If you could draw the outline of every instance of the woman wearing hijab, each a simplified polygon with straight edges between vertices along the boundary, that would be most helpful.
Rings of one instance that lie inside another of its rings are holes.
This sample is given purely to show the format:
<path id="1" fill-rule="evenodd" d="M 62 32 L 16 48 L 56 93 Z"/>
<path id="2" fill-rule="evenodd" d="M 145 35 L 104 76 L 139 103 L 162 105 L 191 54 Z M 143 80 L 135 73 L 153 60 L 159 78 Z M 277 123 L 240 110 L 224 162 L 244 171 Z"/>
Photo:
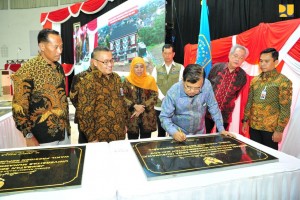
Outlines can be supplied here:
<path id="1" fill-rule="evenodd" d="M 130 74 L 126 78 L 124 84 L 124 94 L 128 109 L 127 110 L 130 120 L 127 129 L 128 139 L 133 139 L 144 138 L 151 138 L 151 133 L 157 129 L 156 124 L 156 116 L 154 106 L 156 104 L 158 96 L 158 89 L 155 80 L 151 75 L 147 75 L 146 70 L 146 65 L 142 57 L 135 57 L 132 61 L 130 67 Z"/>

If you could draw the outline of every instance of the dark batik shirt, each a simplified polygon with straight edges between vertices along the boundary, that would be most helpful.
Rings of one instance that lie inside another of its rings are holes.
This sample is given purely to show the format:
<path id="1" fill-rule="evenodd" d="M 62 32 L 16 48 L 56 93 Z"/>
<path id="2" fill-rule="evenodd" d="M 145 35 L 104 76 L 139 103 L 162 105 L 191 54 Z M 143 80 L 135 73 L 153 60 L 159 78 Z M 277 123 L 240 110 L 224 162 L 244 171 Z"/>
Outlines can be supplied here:
<path id="1" fill-rule="evenodd" d="M 235 106 L 235 101 L 244 85 L 245 85 L 247 80 L 245 71 L 239 67 L 234 70 L 235 71 L 230 72 L 227 66 L 227 63 L 217 63 L 212 68 L 208 77 L 212 85 L 215 95 L 217 101 L 222 114 L 223 119 L 224 123 L 230 123 L 232 120 L 232 113 Z"/>
<path id="2" fill-rule="evenodd" d="M 73 77 L 69 96 L 71 101 L 75 108 L 75 114 L 74 123 L 78 123 L 78 111 L 76 110 L 80 109 L 78 107 L 78 92 L 80 87 L 81 81 L 82 80 L 83 80 L 86 75 L 92 71 L 92 67 L 89 67 L 87 70 L 82 72 L 78 74 Z"/>
<path id="3" fill-rule="evenodd" d="M 100 142 L 104 141 L 108 142 L 118 140 L 125 140 L 125 127 L 127 123 L 126 105 L 124 97 L 120 91 L 122 87 L 120 76 L 114 72 L 108 78 L 102 74 L 99 70 L 93 70 L 92 72 L 87 74 L 80 82 L 80 86 L 78 88 L 78 105 L 77 109 L 78 115 L 77 115 L 80 128 L 83 131 L 89 142 L 92 142 L 96 140 Z"/>
<path id="4" fill-rule="evenodd" d="M 12 108 L 14 120 L 18 129 L 25 135 L 30 132 L 34 134 L 39 143 L 46 143 L 59 140 L 63 140 L 65 136 L 65 129 L 70 134 L 69 112 L 68 107 L 68 103 L 65 90 L 65 75 L 62 66 L 56 62 L 53 66 L 47 63 L 43 57 L 39 55 L 25 63 L 12 77 L 14 84 L 14 92 Z"/>
<path id="5" fill-rule="evenodd" d="M 157 128 L 156 117 L 156 113 L 154 107 L 154 106 L 157 102 L 158 96 L 158 92 L 152 91 L 154 90 L 144 89 L 140 88 L 132 84 L 126 79 L 124 83 L 124 91 L 125 99 L 127 106 L 127 114 L 129 119 L 135 111 L 133 106 L 136 104 L 143 105 L 145 106 L 145 110 L 139 117 L 135 117 L 131 118 L 128 124 L 127 123 L 128 132 L 138 133 L 139 129 L 139 123 L 142 123 L 145 131 L 149 131 L 152 132 L 156 130 Z"/>

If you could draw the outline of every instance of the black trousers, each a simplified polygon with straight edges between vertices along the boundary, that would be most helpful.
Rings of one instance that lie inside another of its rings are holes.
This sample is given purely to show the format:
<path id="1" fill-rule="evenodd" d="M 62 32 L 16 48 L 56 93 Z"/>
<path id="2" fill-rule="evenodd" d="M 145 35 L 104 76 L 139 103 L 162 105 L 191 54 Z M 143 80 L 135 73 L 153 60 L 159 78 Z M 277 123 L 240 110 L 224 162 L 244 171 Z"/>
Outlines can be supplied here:
<path id="1" fill-rule="evenodd" d="M 78 133 L 79 131 L 78 140 L 79 145 L 80 144 L 84 143 L 88 143 L 88 140 L 85 135 L 81 130 L 80 132 L 79 123 L 78 126 Z"/>
<path id="2" fill-rule="evenodd" d="M 214 123 L 213 119 L 205 117 L 205 123 L 206 129 L 206 133 L 211 133 L 212 130 L 215 124 L 215 121 Z M 223 123 L 224 128 L 227 132 L 228 131 L 229 123 Z M 217 131 L 218 132 L 219 132 L 218 128 Z"/>
<path id="3" fill-rule="evenodd" d="M 250 137 L 250 139 L 264 145 L 274 149 L 277 150 L 278 150 L 278 144 L 277 142 L 273 142 L 272 138 L 273 132 L 271 132 L 259 130 L 254 129 L 250 127 L 249 131 Z"/>
<path id="4" fill-rule="evenodd" d="M 158 133 L 158 137 L 166 137 L 166 131 L 162 128 L 161 123 L 159 117 L 159 116 L 161 112 L 161 111 L 156 110 L 157 124 Z"/>
<path id="5" fill-rule="evenodd" d="M 133 132 L 127 131 L 128 138 L 129 140 L 132 139 L 138 139 L 140 135 L 141 140 L 143 138 L 149 138 L 151 137 L 151 133 L 153 132 L 149 131 L 146 131 L 144 128 L 142 123 L 140 123 L 138 124 L 139 128 L 139 133 L 135 133 Z"/>
<path id="6" fill-rule="evenodd" d="M 80 144 L 84 143 L 88 143 L 88 141 L 84 133 L 80 131 L 79 130 L 78 143 Z"/>

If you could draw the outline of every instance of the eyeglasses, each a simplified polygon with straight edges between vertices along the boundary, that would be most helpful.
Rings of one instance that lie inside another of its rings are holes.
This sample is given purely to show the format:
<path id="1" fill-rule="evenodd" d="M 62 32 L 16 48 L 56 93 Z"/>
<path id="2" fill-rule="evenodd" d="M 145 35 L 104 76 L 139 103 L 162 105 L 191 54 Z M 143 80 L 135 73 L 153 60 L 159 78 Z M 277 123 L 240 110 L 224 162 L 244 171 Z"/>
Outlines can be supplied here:
<path id="1" fill-rule="evenodd" d="M 109 60 L 101 61 L 95 58 L 94 59 L 99 62 L 100 62 L 106 66 L 108 66 L 110 62 L 111 66 L 112 65 L 114 64 L 114 60 L 113 59 Z"/>
<path id="2" fill-rule="evenodd" d="M 232 54 L 233 58 L 241 60 L 242 60 L 246 59 L 242 56 L 240 57 L 236 54 Z"/>
<path id="3" fill-rule="evenodd" d="M 186 90 L 191 91 L 192 91 L 192 90 L 196 92 L 200 92 L 201 91 L 201 87 L 195 87 L 187 86 L 184 82 L 184 86 Z"/>

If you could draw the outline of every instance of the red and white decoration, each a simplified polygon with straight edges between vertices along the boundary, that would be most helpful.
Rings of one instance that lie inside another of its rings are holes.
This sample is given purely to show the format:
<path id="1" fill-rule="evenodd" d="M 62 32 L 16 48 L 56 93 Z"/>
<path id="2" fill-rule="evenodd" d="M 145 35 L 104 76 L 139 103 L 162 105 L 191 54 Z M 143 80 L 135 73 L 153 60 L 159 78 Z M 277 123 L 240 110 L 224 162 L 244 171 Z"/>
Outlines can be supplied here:
<path id="1" fill-rule="evenodd" d="M 243 113 L 247 100 L 250 82 L 252 78 L 260 73 L 258 65 L 260 52 L 266 48 L 273 47 L 279 51 L 279 65 L 277 66 L 277 70 L 288 77 L 293 83 L 293 96 L 290 121 L 284 132 L 284 138 L 279 147 L 282 151 L 300 158 L 300 146 L 295 144 L 300 140 L 300 126 L 295 124 L 300 122 L 300 98 L 299 98 L 300 86 L 300 19 L 295 19 L 273 23 L 262 23 L 251 29 L 240 34 L 211 41 L 212 49 L 212 62 L 215 63 L 228 61 L 228 54 L 232 45 L 236 44 L 236 43 L 247 47 L 250 53 L 248 57 L 241 67 L 245 70 L 248 75 L 247 85 L 242 92 L 236 103 L 236 107 L 233 114 L 233 121 L 230 127 L 230 131 L 241 133 L 240 128 L 240 121 L 243 117 Z M 197 50 L 197 44 L 189 44 L 185 46 L 184 66 L 190 63 L 195 63 Z"/>
<path id="2" fill-rule="evenodd" d="M 41 13 L 40 22 L 43 27 L 44 28 L 48 28 L 53 29 L 59 32 L 61 31 L 61 27 L 60 25 L 65 22 L 71 17 L 78 17 L 81 11 L 82 12 L 88 14 L 93 14 L 98 12 L 104 8 L 108 2 L 109 1 L 114 1 L 112 0 L 89 0 L 87 1 L 73 4 L 73 5 L 57 10 L 49 12 L 43 13 Z M 63 63 L 62 66 L 63 66 L 66 77 L 66 82 L 68 82 L 68 76 L 73 72 L 74 68 L 73 64 L 69 64 Z M 93 24 L 89 23 L 94 26 L 92 27 L 88 27 L 89 29 L 94 31 L 97 26 L 97 24 Z M 66 88 L 66 91 L 68 91 L 68 88 Z M 97 22 L 96 20 L 93 21 Z"/>
<path id="3" fill-rule="evenodd" d="M 279 52 L 279 64 L 276 69 L 293 81 L 293 96 L 291 118 L 284 132 L 284 138 L 279 148 L 284 152 L 300 158 L 300 147 L 297 143 L 300 139 L 300 126 L 295 123 L 300 122 L 300 98 L 298 98 L 300 91 L 300 24 L 300 19 L 295 19 L 274 23 L 262 23 L 251 29 L 240 34 L 211 41 L 212 57 L 212 63 L 228 62 L 228 53 L 232 45 L 237 43 L 247 47 L 251 53 L 241 67 L 248 73 L 247 87 L 244 88 L 236 103 L 236 107 L 233 114 L 233 121 L 230 127 L 231 131 L 240 133 L 240 121 L 243 117 L 243 113 L 247 100 L 249 85 L 252 78 L 260 73 L 258 65 L 259 55 L 262 50 L 271 47 L 276 48 Z M 93 14 L 99 12 L 108 2 L 114 0 L 88 0 L 88 1 L 74 4 L 71 6 L 54 11 L 41 14 L 40 22 L 44 28 L 51 28 L 60 32 L 60 24 L 68 20 L 71 17 L 77 17 L 81 11 L 87 14 Z M 189 44 L 185 46 L 184 65 L 191 63 L 195 63 L 197 51 L 197 44 Z M 66 75 L 70 74 L 73 70 L 73 65 L 67 67 L 63 64 Z M 93 30 L 93 26 L 88 28 Z"/>
<path id="4" fill-rule="evenodd" d="M 105 7 L 107 3 L 109 0 L 88 0 L 87 1 L 79 3 L 74 4 L 70 6 L 54 11 L 45 13 L 42 13 L 41 16 L 40 21 L 44 29 L 45 28 L 49 28 L 53 29 L 57 28 L 58 23 L 60 27 L 60 24 L 65 22 L 66 21 L 71 17 L 78 17 L 81 11 L 82 12 L 88 14 L 93 14 L 98 12 Z M 110 1 L 114 1 L 112 0 L 110 0 Z"/>

